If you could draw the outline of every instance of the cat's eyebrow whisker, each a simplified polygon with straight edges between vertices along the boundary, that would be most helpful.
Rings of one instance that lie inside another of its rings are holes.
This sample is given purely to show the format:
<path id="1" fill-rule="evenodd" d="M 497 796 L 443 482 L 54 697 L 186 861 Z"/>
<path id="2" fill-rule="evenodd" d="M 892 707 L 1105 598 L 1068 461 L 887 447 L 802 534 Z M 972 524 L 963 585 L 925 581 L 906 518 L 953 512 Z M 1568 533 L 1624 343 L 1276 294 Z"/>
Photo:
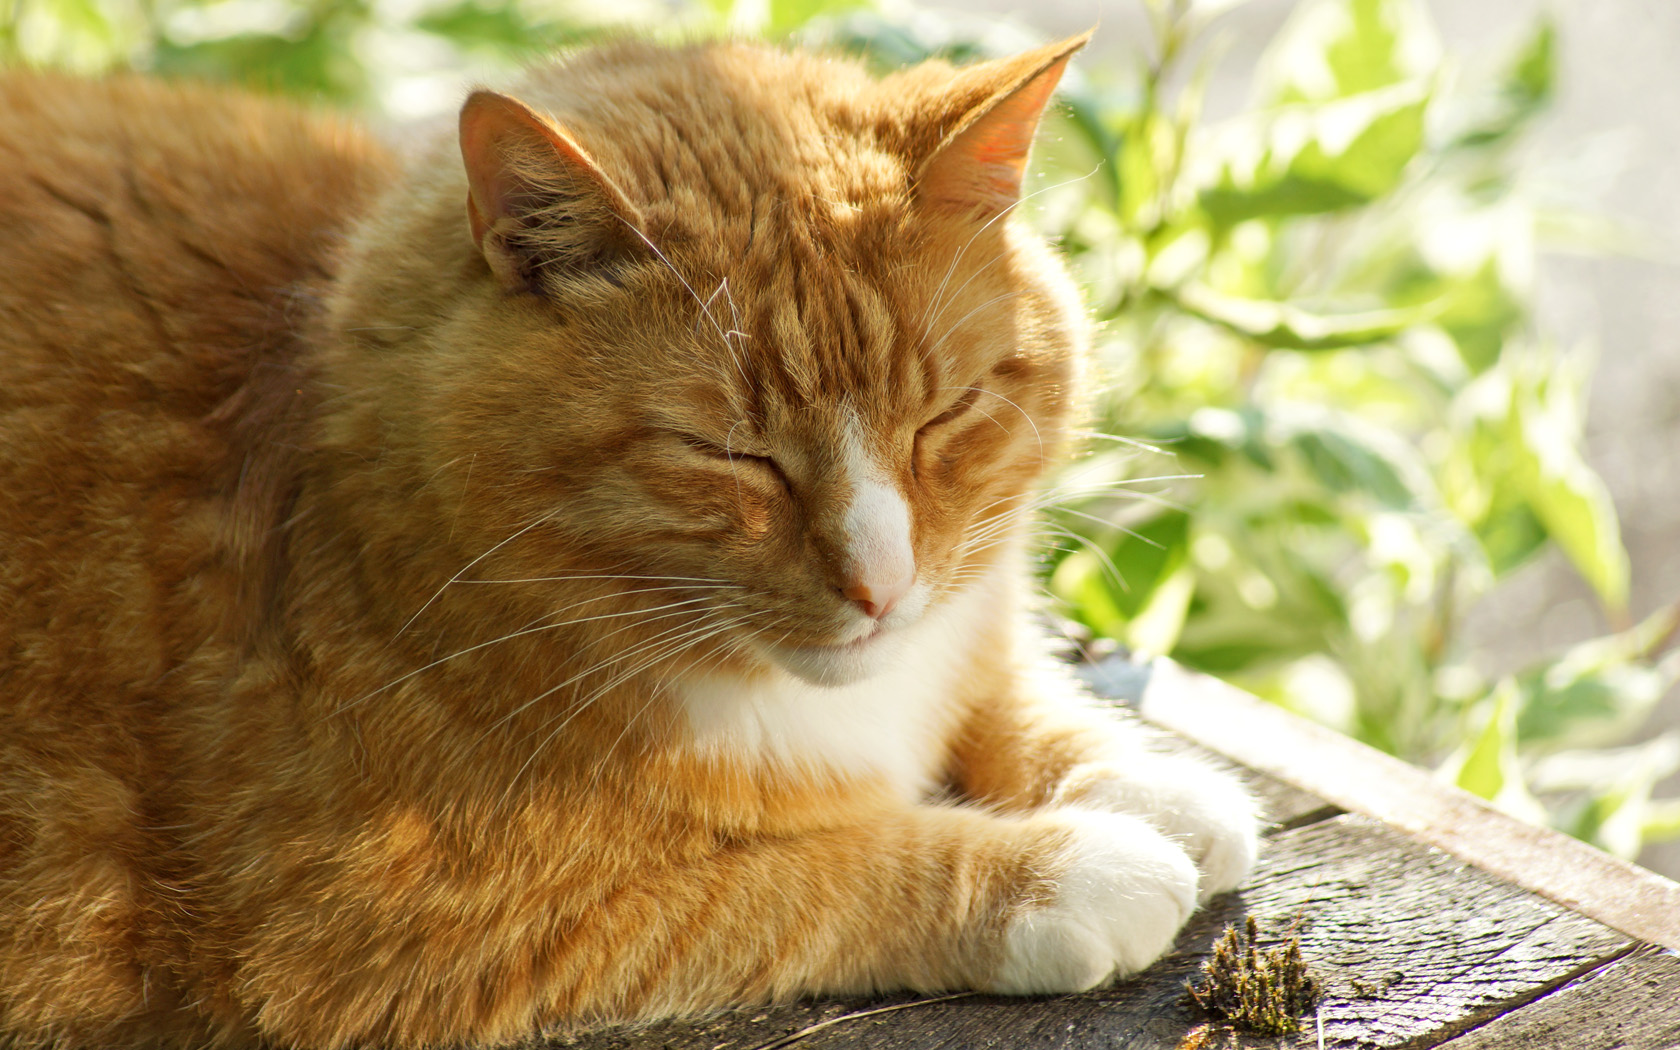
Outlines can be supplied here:
<path id="1" fill-rule="evenodd" d="M 958 264 L 970 246 L 994 224 L 1012 213 L 1015 208 L 1038 196 L 1091 178 L 1103 167 L 1100 162 L 1084 175 L 1070 178 L 1062 182 L 1043 187 L 1017 198 L 975 231 L 954 256 L 942 280 L 921 320 L 924 333 L 929 329 L 933 303 L 939 303 L 938 315 L 932 315 L 932 321 L 937 321 L 949 301 L 955 299 L 979 274 L 992 265 L 1006 253 L 1002 253 L 979 268 L 960 286 L 952 292 L 946 303 L 940 303 L 941 298 Z"/>
<path id="2" fill-rule="evenodd" d="M 945 311 L 958 294 L 980 274 L 1007 256 L 1009 252 L 1005 251 L 999 253 L 975 270 L 966 281 L 947 298 L 937 302 L 937 310 L 931 302 L 929 309 L 925 311 L 920 323 L 921 337 L 918 342 L 922 360 L 926 361 L 932 352 L 928 347 L 928 341 L 934 329 L 942 319 Z M 957 263 L 967 248 L 967 244 L 954 258 L 945 278 L 946 282 L 953 274 Z M 936 298 L 943 292 L 946 284 L 942 283 Z M 943 339 L 935 343 L 933 349 L 937 349 Z"/>
<path id="3" fill-rule="evenodd" d="M 1002 293 L 987 299 L 970 310 L 949 327 L 945 331 L 935 343 L 924 352 L 924 359 L 929 354 L 935 353 L 940 350 L 948 339 L 965 323 L 977 313 L 998 302 L 1026 294 L 1023 290 L 1018 289 Z"/>
<path id="4" fill-rule="evenodd" d="M 942 335 L 930 346 L 926 345 L 925 338 L 919 350 L 921 360 L 925 363 L 942 348 L 948 339 L 960 329 L 962 325 L 979 312 L 1001 301 L 1025 295 L 1024 290 L 1014 290 L 999 294 L 981 303 L 970 310 L 953 324 L 946 328 Z"/>
<path id="5" fill-rule="evenodd" d="M 993 390 L 986 390 L 990 394 L 1014 408 L 1032 428 L 1037 442 L 1040 467 L 1042 470 L 1045 460 L 1044 446 L 1042 436 L 1036 423 L 1028 413 L 1011 399 Z"/>
<path id="6" fill-rule="evenodd" d="M 939 387 L 940 390 L 955 390 L 974 391 L 978 394 L 989 395 L 997 398 L 1016 410 L 1033 430 L 1037 442 L 1039 459 L 1041 469 L 1045 460 L 1044 443 L 1037 424 L 1027 412 L 1011 399 L 989 388 L 972 386 L 957 387 L 953 386 Z M 1010 430 L 989 414 L 975 406 L 971 406 L 991 420 L 1008 434 Z"/>
<path id="7" fill-rule="evenodd" d="M 719 288 L 723 293 L 730 310 L 732 322 L 730 334 L 737 335 L 743 338 L 750 338 L 749 334 L 741 330 L 741 321 L 739 311 L 729 286 L 728 277 L 726 276 L 720 279 Z"/>
<path id="8" fill-rule="evenodd" d="M 693 287 L 657 245 L 638 228 L 626 220 L 621 219 L 626 227 L 634 233 L 677 279 L 688 293 L 699 306 L 705 318 L 718 334 L 743 380 L 751 386 L 751 379 L 747 374 L 737 353 L 727 334 L 709 308 L 708 301 L 701 299 Z"/>
<path id="9" fill-rule="evenodd" d="M 393 642 L 403 634 L 450 585 L 454 583 L 471 568 L 503 547 L 540 525 L 552 520 L 555 513 L 551 511 L 534 520 L 511 535 L 502 540 L 469 562 L 459 570 L 435 592 L 404 624 L 393 637 Z"/>
<path id="10" fill-rule="evenodd" d="M 1016 208 L 1041 194 L 1086 180 L 1095 175 L 1103 167 L 1100 163 L 1084 175 L 1071 178 L 1059 183 L 1044 187 L 1017 198 L 973 233 L 960 249 L 955 253 L 941 282 L 930 301 L 929 307 L 924 312 L 920 322 L 924 332 L 929 328 L 929 317 L 933 312 L 933 304 L 939 302 L 957 266 L 970 246 L 995 223 L 1005 218 Z M 995 258 L 978 270 L 951 295 L 953 299 L 982 271 L 996 262 Z M 941 304 L 940 313 L 945 308 Z"/>
<path id="11" fill-rule="evenodd" d="M 736 485 L 737 493 L 737 508 L 744 514 L 744 497 L 742 491 L 740 473 L 740 465 L 736 462 L 732 452 L 732 440 L 734 432 L 746 421 L 743 417 L 732 424 L 726 436 L 724 448 L 726 454 L 729 458 L 732 475 Z"/>

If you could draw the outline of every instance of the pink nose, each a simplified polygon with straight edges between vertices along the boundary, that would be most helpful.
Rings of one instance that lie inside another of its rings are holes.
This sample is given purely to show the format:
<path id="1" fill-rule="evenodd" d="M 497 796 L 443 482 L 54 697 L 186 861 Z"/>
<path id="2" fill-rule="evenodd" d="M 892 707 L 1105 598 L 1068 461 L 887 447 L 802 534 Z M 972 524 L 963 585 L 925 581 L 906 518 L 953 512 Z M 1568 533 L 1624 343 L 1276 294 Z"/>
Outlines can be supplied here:
<path id="1" fill-rule="evenodd" d="M 850 581 L 840 588 L 842 594 L 856 604 L 866 615 L 876 619 L 885 617 L 910 588 L 914 578 L 911 574 L 891 582 L 867 579 Z"/>

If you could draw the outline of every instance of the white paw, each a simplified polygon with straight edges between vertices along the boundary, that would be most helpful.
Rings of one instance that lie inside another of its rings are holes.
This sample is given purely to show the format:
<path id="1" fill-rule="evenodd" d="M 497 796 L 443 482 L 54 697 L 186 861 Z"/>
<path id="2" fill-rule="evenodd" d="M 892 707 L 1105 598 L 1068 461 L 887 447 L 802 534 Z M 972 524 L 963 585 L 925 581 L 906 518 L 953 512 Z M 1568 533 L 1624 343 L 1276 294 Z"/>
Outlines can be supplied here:
<path id="1" fill-rule="evenodd" d="M 1061 857 L 1051 899 L 1029 904 L 1005 929 L 1003 963 L 989 990 L 1007 994 L 1062 993 L 1088 990 L 1112 977 L 1134 973 L 1149 965 L 1171 947 L 1177 932 L 1195 908 L 1198 874 L 1186 853 L 1142 821 L 1123 815 L 1071 810 L 1046 816 L 1067 828 L 1070 837 Z"/>
<path id="2" fill-rule="evenodd" d="M 1245 787 L 1229 775 L 1191 757 L 1139 751 L 1125 756 L 1076 767 L 1064 780 L 1051 803 L 1130 814 L 1142 818 L 1180 844 L 1202 871 L 1201 900 L 1234 889 L 1248 876 L 1257 858 L 1260 822 L 1258 804 Z"/>

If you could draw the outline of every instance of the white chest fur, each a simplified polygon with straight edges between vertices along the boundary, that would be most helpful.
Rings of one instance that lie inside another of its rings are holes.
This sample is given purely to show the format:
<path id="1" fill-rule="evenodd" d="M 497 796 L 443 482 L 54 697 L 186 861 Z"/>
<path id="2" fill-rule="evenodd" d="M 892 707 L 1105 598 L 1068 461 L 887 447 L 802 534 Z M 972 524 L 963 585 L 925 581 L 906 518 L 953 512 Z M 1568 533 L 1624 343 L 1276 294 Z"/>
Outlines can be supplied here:
<path id="1" fill-rule="evenodd" d="M 693 746 L 702 752 L 748 764 L 885 779 L 893 793 L 907 800 L 921 799 L 935 789 L 945 761 L 946 742 L 954 726 L 980 618 L 998 614 L 997 588 L 988 580 L 935 606 L 919 621 L 882 642 L 895 648 L 884 654 L 879 671 L 861 680 L 837 687 L 812 684 L 774 667 L 750 679 L 712 675 L 676 682 L 671 689 L 686 716 Z"/>

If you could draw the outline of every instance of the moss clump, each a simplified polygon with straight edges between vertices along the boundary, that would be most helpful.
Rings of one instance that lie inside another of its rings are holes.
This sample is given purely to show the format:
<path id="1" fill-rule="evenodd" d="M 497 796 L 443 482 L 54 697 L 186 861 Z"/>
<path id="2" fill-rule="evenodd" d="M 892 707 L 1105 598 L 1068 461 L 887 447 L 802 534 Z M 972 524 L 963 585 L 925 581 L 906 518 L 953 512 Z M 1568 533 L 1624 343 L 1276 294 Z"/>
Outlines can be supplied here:
<path id="1" fill-rule="evenodd" d="M 1286 1035 L 1301 1031 L 1300 1017 L 1313 1009 L 1320 998 L 1320 989 L 1301 956 L 1298 937 L 1292 932 L 1282 946 L 1262 951 L 1258 947 L 1258 926 L 1253 916 L 1248 916 L 1243 933 L 1228 925 L 1215 945 L 1212 958 L 1203 963 L 1201 979 L 1186 983 L 1187 1000 L 1208 1013 L 1223 1019 L 1235 1027 L 1263 1035 Z"/>

